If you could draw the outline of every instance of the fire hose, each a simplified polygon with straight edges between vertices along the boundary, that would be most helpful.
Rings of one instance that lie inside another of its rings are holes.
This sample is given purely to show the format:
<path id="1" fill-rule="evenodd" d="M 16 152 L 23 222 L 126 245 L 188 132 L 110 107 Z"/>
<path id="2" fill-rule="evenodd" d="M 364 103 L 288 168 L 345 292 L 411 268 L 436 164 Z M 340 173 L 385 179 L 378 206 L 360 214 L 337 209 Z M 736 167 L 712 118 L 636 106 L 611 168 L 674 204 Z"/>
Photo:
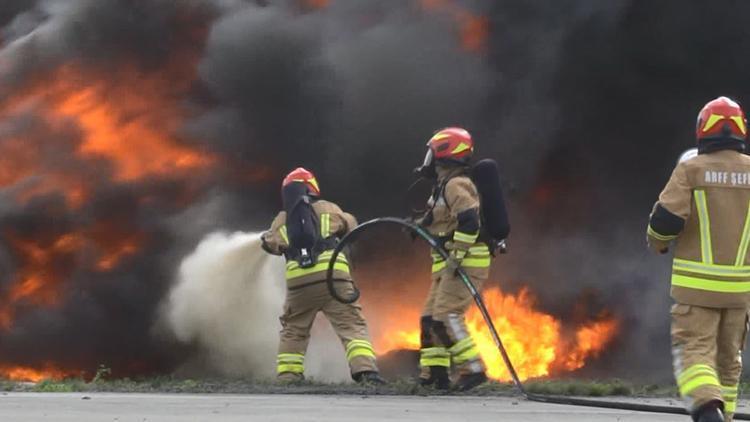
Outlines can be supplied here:
<path id="1" fill-rule="evenodd" d="M 482 316 L 499 351 L 516 388 L 522 397 L 530 401 L 546 403 L 647 412 L 687 415 L 690 414 L 682 407 L 654 405 L 559 396 L 537 394 L 528 392 L 521 381 L 497 331 L 481 296 L 479 292 L 463 269 L 458 267 L 457 274 L 472 296 Z M 356 302 L 360 296 L 360 292 L 354 281 L 344 280 L 351 283 L 353 290 L 352 294 L 346 297 L 339 294 L 334 283 L 343 281 L 334 279 L 334 265 L 338 256 L 344 248 L 356 240 L 360 234 L 375 226 L 386 225 L 395 225 L 408 230 L 428 243 L 431 248 L 445 260 L 449 260 L 449 254 L 436 238 L 428 233 L 425 229 L 414 223 L 403 219 L 391 217 L 384 217 L 371 220 L 361 224 L 343 237 L 333 251 L 327 272 L 327 284 L 330 294 L 339 302 L 349 304 Z M 740 413 L 734 413 L 734 420 L 750 420 L 750 414 Z"/>

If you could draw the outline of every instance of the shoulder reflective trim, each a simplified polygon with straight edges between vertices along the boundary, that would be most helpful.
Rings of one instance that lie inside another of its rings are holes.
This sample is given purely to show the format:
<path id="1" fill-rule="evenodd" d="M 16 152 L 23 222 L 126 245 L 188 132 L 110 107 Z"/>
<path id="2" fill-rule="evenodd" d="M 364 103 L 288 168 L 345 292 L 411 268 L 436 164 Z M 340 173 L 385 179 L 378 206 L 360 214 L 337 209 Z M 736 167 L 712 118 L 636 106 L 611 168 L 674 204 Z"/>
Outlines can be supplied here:
<path id="1" fill-rule="evenodd" d="M 321 235 L 324 239 L 330 236 L 330 214 L 328 213 L 322 213 L 320 216 L 320 225 Z"/>
<path id="2" fill-rule="evenodd" d="M 708 211 L 705 191 L 701 190 L 695 190 L 694 195 L 698 212 L 700 229 L 702 261 L 707 264 L 713 263 L 712 249 L 710 225 L 710 220 Z"/>
<path id="3" fill-rule="evenodd" d="M 287 230 L 286 225 L 282 225 L 279 230 L 280 234 L 283 239 L 287 244 L 289 243 L 287 234 Z"/>
<path id="4" fill-rule="evenodd" d="M 750 281 L 725 281 L 709 280 L 676 274 L 672 274 L 671 284 L 675 286 L 722 293 L 750 293 Z"/>
<path id="5" fill-rule="evenodd" d="M 724 277 L 731 277 L 750 278 L 750 266 L 736 266 L 730 265 L 708 264 L 676 258 L 673 262 L 673 270 L 685 271 L 699 274 Z"/>
<path id="6" fill-rule="evenodd" d="M 749 242 L 750 244 L 750 202 L 749 202 L 743 231 L 738 250 L 737 256 L 735 262 L 735 266 L 741 266 L 745 263 L 747 255 L 748 247 Z"/>
<path id="7" fill-rule="evenodd" d="M 658 240 L 663 241 L 670 241 L 675 239 L 679 236 L 675 235 L 664 235 L 660 234 L 657 232 L 649 225 L 647 229 L 647 234 L 652 237 Z"/>

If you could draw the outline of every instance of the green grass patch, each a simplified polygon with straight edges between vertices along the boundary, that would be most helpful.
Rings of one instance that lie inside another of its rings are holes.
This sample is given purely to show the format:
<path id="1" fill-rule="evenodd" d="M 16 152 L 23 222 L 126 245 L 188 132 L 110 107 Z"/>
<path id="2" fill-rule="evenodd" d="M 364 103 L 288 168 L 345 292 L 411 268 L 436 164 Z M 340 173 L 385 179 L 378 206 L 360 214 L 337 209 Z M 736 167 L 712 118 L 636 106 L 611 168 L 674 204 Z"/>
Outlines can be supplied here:
<path id="1" fill-rule="evenodd" d="M 195 379 L 163 376 L 135 379 L 109 379 L 106 373 L 87 382 L 82 379 L 69 379 L 58 381 L 47 380 L 37 383 L 16 382 L 0 380 L 0 391 L 37 392 L 72 392 L 179 393 L 208 394 L 216 393 L 229 394 L 282 394 L 373 395 L 438 395 L 455 394 L 422 387 L 416 384 L 414 380 L 405 378 L 394 380 L 383 386 L 361 385 L 348 382 L 344 383 L 326 383 L 313 380 L 287 384 L 278 383 L 273 380 L 255 380 L 239 378 Z M 651 397 L 676 397 L 676 388 L 672 385 L 639 384 L 618 380 L 532 380 L 525 383 L 526 390 L 534 394 L 591 397 L 618 396 Z M 489 382 L 461 395 L 478 396 L 517 396 L 515 388 L 511 383 Z"/>

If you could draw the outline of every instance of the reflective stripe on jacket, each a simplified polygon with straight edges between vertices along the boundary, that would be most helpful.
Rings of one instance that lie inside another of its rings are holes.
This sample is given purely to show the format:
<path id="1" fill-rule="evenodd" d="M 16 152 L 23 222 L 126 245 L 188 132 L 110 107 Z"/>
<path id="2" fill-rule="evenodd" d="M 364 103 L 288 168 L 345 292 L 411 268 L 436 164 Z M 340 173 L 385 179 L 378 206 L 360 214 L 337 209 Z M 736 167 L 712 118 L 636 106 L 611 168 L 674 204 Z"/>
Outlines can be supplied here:
<path id="1" fill-rule="evenodd" d="M 673 214 L 685 219 L 685 226 L 676 238 L 675 253 L 672 270 L 672 296 L 677 302 L 706 307 L 745 307 L 750 305 L 750 264 L 748 260 L 748 246 L 750 242 L 750 157 L 736 151 L 725 150 L 707 154 L 703 154 L 678 164 L 659 199 L 659 204 Z M 649 225 L 648 236 L 656 241 L 669 241 L 672 236 L 660 234 Z"/>

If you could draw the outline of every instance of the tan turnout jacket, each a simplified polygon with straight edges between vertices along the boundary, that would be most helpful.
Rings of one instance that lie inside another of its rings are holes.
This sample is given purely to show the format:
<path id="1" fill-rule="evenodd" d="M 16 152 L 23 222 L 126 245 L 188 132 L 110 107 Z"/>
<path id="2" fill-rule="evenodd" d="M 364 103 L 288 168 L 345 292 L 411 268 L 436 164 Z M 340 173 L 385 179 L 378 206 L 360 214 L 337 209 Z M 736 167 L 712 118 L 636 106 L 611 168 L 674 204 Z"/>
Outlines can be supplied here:
<path id="1" fill-rule="evenodd" d="M 318 200 L 312 203 L 312 207 L 318 218 L 322 238 L 333 236 L 341 237 L 356 227 L 357 222 L 354 216 L 341 210 L 335 203 L 323 200 Z M 296 261 L 288 260 L 286 270 L 287 287 L 291 289 L 299 288 L 314 283 L 324 281 L 331 256 L 330 250 L 319 255 L 316 265 L 309 268 L 301 268 Z M 280 255 L 284 253 L 289 244 L 286 232 L 286 211 L 281 211 L 273 221 L 269 230 L 265 232 L 262 236 L 267 246 L 275 253 Z M 337 258 L 334 274 L 334 279 L 350 280 L 348 261 L 342 252 Z"/>
<path id="2" fill-rule="evenodd" d="M 747 254 L 750 235 L 750 157 L 736 151 L 723 150 L 714 153 L 702 154 L 678 164 L 665 188 L 660 195 L 658 203 L 671 213 L 685 219 L 684 229 L 680 234 L 671 236 L 659 234 L 649 226 L 648 234 L 650 246 L 662 250 L 672 240 L 676 240 L 672 277 L 672 297 L 678 302 L 697 306 L 729 308 L 747 307 L 750 303 L 750 265 Z"/>

